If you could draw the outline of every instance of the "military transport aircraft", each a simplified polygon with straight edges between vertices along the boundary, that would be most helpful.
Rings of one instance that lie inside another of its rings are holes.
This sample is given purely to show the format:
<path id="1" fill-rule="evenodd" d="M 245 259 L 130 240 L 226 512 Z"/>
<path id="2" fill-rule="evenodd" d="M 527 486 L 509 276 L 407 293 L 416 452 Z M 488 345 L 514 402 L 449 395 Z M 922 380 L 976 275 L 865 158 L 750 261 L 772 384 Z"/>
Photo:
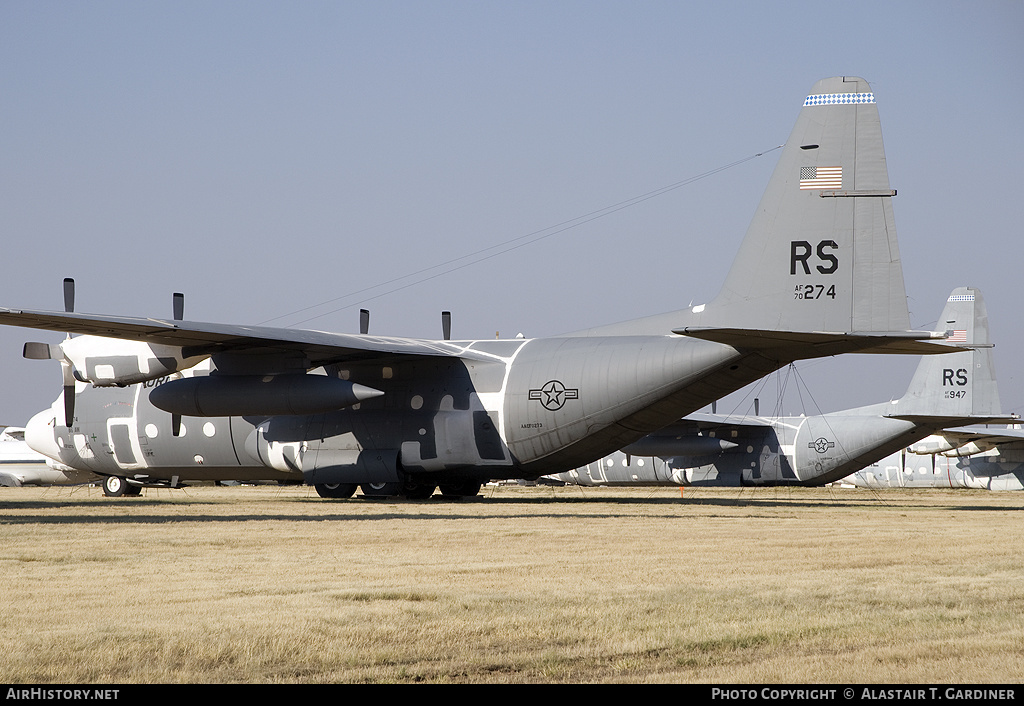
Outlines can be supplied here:
<path id="1" fill-rule="evenodd" d="M 842 483 L 867 488 L 966 488 L 999 491 L 1024 491 L 1024 431 L 1018 423 L 1003 428 L 981 427 L 966 427 L 944 430 L 866 467 L 843 479 Z"/>
<path id="2" fill-rule="evenodd" d="M 349 497 L 360 485 L 377 493 L 423 498 L 439 487 L 447 495 L 476 494 L 482 481 L 534 477 L 575 468 L 606 455 L 795 360 L 855 352 L 919 354 L 949 350 L 936 343 L 945 335 L 910 328 L 876 99 L 863 78 L 837 77 L 819 81 L 808 94 L 721 292 L 708 304 L 551 338 L 465 341 L 427 340 L 185 321 L 178 296 L 171 319 L 78 314 L 67 296 L 64 313 L 0 308 L 0 323 L 68 333 L 62 344 L 26 344 L 25 356 L 59 360 L 65 381 L 62 397 L 28 424 L 29 444 L 62 464 L 137 483 L 227 479 L 302 480 L 326 497 Z"/>
<path id="3" fill-rule="evenodd" d="M 923 357 L 905 395 L 899 400 L 817 416 L 777 417 L 740 417 L 701 414 L 691 415 L 609 456 L 572 471 L 556 474 L 553 479 L 580 485 L 765 486 L 782 485 L 823 485 L 840 479 L 950 426 L 1020 421 L 1016 415 L 1001 414 L 989 335 L 987 312 L 980 290 L 965 287 L 952 290 L 938 325 L 961 350 L 944 355 Z"/>

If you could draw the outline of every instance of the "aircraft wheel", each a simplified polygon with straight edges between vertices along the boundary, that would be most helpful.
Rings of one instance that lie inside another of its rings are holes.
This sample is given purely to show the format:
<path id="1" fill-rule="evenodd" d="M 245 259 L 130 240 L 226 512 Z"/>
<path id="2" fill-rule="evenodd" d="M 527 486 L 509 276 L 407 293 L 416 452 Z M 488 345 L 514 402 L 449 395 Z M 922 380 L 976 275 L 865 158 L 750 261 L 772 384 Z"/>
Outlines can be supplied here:
<path id="1" fill-rule="evenodd" d="M 430 498 L 436 488 L 435 485 L 407 482 L 403 484 L 402 493 L 407 499 L 414 500 L 424 500 Z"/>
<path id="2" fill-rule="evenodd" d="M 477 495 L 481 488 L 481 484 L 469 481 L 459 483 L 440 485 L 441 494 L 447 497 L 472 497 Z"/>
<path id="3" fill-rule="evenodd" d="M 124 488 L 124 496 L 129 497 L 137 497 L 141 495 L 142 486 L 137 485 L 126 482 L 123 482 Z"/>
<path id="4" fill-rule="evenodd" d="M 401 484 L 384 482 L 385 483 L 367 483 L 359 485 L 363 495 L 370 498 L 379 498 L 396 496 L 402 494 L 402 488 Z"/>
<path id="5" fill-rule="evenodd" d="M 103 494 L 108 497 L 120 497 L 125 495 L 127 483 L 124 478 L 113 476 L 106 476 L 103 481 Z"/>
<path id="6" fill-rule="evenodd" d="M 334 484 L 315 484 L 315 488 L 319 496 L 323 498 L 334 499 L 339 499 L 350 498 L 355 492 L 357 488 L 357 484 L 351 484 L 338 483 Z"/>

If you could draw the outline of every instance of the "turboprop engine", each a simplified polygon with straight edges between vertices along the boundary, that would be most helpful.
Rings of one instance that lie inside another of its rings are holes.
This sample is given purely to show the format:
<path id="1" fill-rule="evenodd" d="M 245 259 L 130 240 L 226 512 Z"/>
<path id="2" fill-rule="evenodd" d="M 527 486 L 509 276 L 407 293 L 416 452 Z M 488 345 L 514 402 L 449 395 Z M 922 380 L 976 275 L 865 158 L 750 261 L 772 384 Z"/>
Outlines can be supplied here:
<path id="1" fill-rule="evenodd" d="M 908 450 L 917 455 L 940 455 L 953 458 L 973 456 L 991 451 L 998 444 L 979 441 L 964 441 L 955 437 L 948 437 L 940 433 L 928 437 L 910 446 Z"/>
<path id="2" fill-rule="evenodd" d="M 69 336 L 59 344 L 25 342 L 23 356 L 28 359 L 59 360 L 62 369 L 65 415 L 65 425 L 70 428 L 74 417 L 75 395 L 75 382 L 90 383 L 97 387 L 124 387 L 157 379 L 192 367 L 208 357 L 208 352 L 185 353 L 183 347 L 91 335 Z M 75 281 L 66 277 L 63 284 L 65 313 L 74 314 Z M 182 321 L 185 295 L 174 293 L 172 299 L 174 321 Z"/>
<path id="3" fill-rule="evenodd" d="M 74 378 L 80 382 L 88 382 L 98 387 L 111 386 L 125 386 L 156 379 L 194 366 L 207 356 L 185 356 L 181 347 L 85 335 L 67 339 L 59 344 L 50 344 L 31 342 L 25 344 L 23 357 L 33 359 L 55 359 L 70 367 Z"/>

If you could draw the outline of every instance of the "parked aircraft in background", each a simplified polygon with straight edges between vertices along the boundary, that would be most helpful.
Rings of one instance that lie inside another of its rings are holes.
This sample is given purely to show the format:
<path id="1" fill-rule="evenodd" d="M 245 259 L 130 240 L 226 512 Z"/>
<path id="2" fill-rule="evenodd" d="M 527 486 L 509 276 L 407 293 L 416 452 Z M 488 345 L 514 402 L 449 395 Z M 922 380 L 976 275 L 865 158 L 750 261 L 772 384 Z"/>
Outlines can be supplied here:
<path id="1" fill-rule="evenodd" d="M 964 287 L 953 290 L 939 320 L 939 330 L 949 332 L 949 339 L 968 350 L 922 358 L 905 397 L 891 402 L 817 416 L 753 418 L 694 414 L 591 464 L 553 476 L 560 481 L 585 485 L 709 485 L 713 486 L 766 485 L 821 485 L 836 481 L 945 428 L 977 423 L 1014 422 L 1020 418 L 1000 412 L 985 303 L 979 290 Z"/>
<path id="2" fill-rule="evenodd" d="M 60 361 L 65 391 L 55 404 L 29 421 L 27 438 L 32 447 L 63 464 L 136 484 L 198 480 L 302 480 L 326 497 L 349 497 L 360 486 L 371 493 L 425 498 L 438 487 L 448 495 L 475 494 L 488 479 L 535 478 L 579 467 L 625 446 L 795 360 L 855 352 L 921 354 L 945 352 L 944 332 L 911 331 L 875 95 L 863 78 L 839 77 L 818 81 L 805 102 L 720 294 L 706 305 L 550 338 L 505 340 L 439 341 L 183 321 L 181 297 L 176 295 L 172 320 L 74 314 L 72 283 L 66 287 L 65 313 L 0 308 L 0 323 L 79 334 L 59 344 L 27 343 L 25 356 Z"/>
<path id="3" fill-rule="evenodd" d="M 99 478 L 93 474 L 69 468 L 59 469 L 57 465 L 45 456 L 29 447 L 25 440 L 25 428 L 7 426 L 0 433 L 0 486 L 15 487 L 30 485 L 74 485 L 88 483 Z"/>
<path id="4" fill-rule="evenodd" d="M 908 487 L 913 488 L 968 488 L 998 491 L 1024 490 L 1024 430 L 1018 424 L 1002 428 L 963 428 L 944 430 L 866 467 L 843 479 L 842 483 L 868 488 Z"/>

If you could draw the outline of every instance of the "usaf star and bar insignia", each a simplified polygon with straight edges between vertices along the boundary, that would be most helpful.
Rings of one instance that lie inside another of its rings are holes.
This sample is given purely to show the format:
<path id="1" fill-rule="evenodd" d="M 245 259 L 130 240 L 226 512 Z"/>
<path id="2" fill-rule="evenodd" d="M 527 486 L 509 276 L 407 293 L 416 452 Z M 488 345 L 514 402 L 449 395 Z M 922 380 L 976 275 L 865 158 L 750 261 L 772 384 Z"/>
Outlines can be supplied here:
<path id="1" fill-rule="evenodd" d="M 529 390 L 529 400 L 538 400 L 544 408 L 550 411 L 555 411 L 561 409 L 567 400 L 578 399 L 579 395 L 579 390 L 575 388 L 566 388 L 564 384 L 558 380 L 551 380 L 546 383 L 539 389 L 533 389 Z"/>

